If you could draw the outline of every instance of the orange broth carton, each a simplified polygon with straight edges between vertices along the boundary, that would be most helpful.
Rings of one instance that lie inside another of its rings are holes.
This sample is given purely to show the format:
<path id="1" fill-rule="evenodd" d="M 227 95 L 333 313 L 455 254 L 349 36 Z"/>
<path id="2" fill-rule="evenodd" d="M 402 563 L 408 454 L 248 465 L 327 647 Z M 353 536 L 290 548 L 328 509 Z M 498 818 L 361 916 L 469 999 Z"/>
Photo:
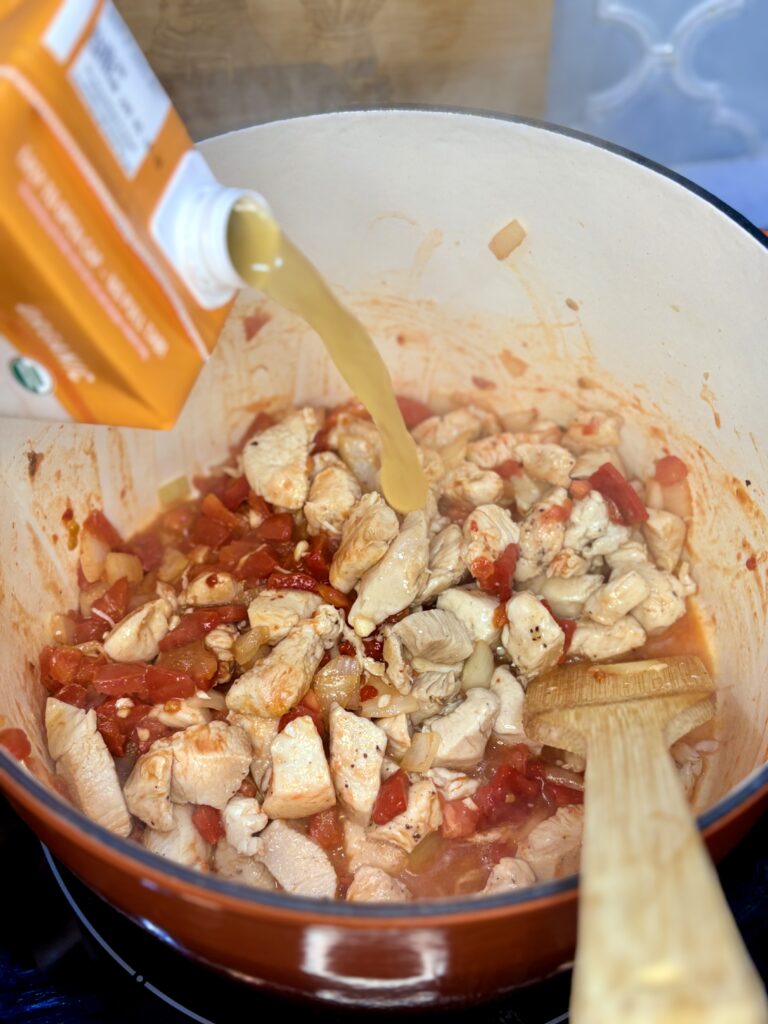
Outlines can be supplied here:
<path id="1" fill-rule="evenodd" d="M 228 214 L 243 192 L 217 183 L 111 0 L 5 0 L 0 18 L 0 310 L 0 415 L 156 428 L 172 426 L 200 370 L 214 346 L 240 281 L 227 255 Z"/>

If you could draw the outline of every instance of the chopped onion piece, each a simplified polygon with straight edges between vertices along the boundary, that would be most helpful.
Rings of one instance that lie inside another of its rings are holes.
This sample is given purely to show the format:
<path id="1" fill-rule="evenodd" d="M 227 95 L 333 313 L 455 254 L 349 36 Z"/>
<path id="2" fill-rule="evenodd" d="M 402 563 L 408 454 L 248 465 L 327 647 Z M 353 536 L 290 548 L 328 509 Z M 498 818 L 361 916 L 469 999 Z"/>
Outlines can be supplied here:
<path id="1" fill-rule="evenodd" d="M 170 547 L 164 550 L 161 563 L 157 571 L 158 580 L 168 583 L 173 583 L 179 579 L 189 564 L 189 558 L 176 548 Z"/>
<path id="2" fill-rule="evenodd" d="M 184 499 L 189 495 L 190 491 L 188 480 L 185 475 L 180 475 L 166 482 L 159 487 L 157 492 L 160 503 L 166 506 L 171 506 Z"/>
<path id="3" fill-rule="evenodd" d="M 53 641 L 57 644 L 70 645 L 74 638 L 74 623 L 72 619 L 65 615 L 58 613 L 52 616 L 50 628 Z"/>
<path id="4" fill-rule="evenodd" d="M 268 633 L 264 627 L 255 627 L 238 636 L 235 640 L 232 649 L 235 660 L 241 667 L 247 666 L 255 660 L 260 650 L 265 644 Z"/>
<path id="5" fill-rule="evenodd" d="M 83 575 L 88 583 L 93 583 L 100 579 L 104 568 L 106 557 L 110 550 L 109 545 L 102 539 L 94 534 L 85 526 L 80 532 L 80 564 Z"/>
<path id="6" fill-rule="evenodd" d="M 100 581 L 90 584 L 81 591 L 79 597 L 79 608 L 80 614 L 85 618 L 92 616 L 92 607 L 93 603 L 101 598 L 109 588 L 109 584 L 103 581 Z"/>
<path id="7" fill-rule="evenodd" d="M 661 487 L 663 507 L 666 511 L 671 512 L 685 519 L 692 515 L 692 503 L 690 489 L 687 478 L 676 483 Z"/>
<path id="8" fill-rule="evenodd" d="M 121 578 L 126 578 L 129 583 L 137 583 L 143 578 L 143 568 L 140 560 L 136 555 L 118 552 L 109 552 L 106 557 L 104 565 L 104 572 L 107 583 L 111 585 Z"/>
<path id="9" fill-rule="evenodd" d="M 210 710 L 225 710 L 226 706 L 225 695 L 219 691 L 213 689 L 208 691 L 198 691 L 192 696 L 185 699 L 187 704 L 191 706 L 198 707 Z"/>
<path id="10" fill-rule="evenodd" d="M 495 666 L 493 653 L 489 645 L 483 641 L 476 641 L 472 653 L 465 663 L 461 678 L 462 689 L 466 691 L 472 688 L 481 687 L 489 687 L 493 674 Z"/>
<path id="11" fill-rule="evenodd" d="M 357 659 L 352 656 L 338 656 L 331 659 L 315 673 L 312 687 L 324 713 L 328 713 L 334 702 L 347 709 L 359 706 L 360 668 Z"/>
<path id="12" fill-rule="evenodd" d="M 409 695 L 405 696 L 396 693 L 392 695 L 386 693 L 361 703 L 360 714 L 367 718 L 379 718 L 394 717 L 400 713 L 410 714 L 419 709 L 419 701 L 414 697 Z"/>
<path id="13" fill-rule="evenodd" d="M 421 773 L 425 772 L 431 768 L 440 746 L 441 738 L 439 734 L 432 732 L 418 732 L 413 735 L 411 746 L 406 752 L 400 763 L 402 768 L 407 771 Z"/>

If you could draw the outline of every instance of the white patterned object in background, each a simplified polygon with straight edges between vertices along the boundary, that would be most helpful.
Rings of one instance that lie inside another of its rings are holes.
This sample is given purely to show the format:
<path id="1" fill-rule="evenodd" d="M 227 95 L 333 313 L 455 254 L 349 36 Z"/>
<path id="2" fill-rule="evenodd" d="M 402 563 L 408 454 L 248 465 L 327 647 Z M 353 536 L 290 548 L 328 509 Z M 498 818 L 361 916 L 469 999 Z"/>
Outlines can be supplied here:
<path id="1" fill-rule="evenodd" d="M 549 119 L 620 143 L 667 164 L 763 156 L 768 155 L 768 0 L 555 0 L 548 111 Z"/>

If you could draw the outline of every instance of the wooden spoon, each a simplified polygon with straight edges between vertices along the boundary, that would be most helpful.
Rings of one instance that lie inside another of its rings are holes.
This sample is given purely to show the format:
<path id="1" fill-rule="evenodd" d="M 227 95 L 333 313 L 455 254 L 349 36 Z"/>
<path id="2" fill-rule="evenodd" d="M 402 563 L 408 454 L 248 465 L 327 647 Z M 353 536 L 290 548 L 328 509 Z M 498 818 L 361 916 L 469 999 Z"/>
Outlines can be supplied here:
<path id="1" fill-rule="evenodd" d="M 575 664 L 562 667 L 534 681 L 526 691 L 525 734 L 533 740 L 577 752 L 587 757 L 578 939 L 571 1002 L 571 1024 L 766 1024 L 768 1013 L 765 991 L 728 909 L 716 873 L 702 843 L 668 747 L 714 714 L 714 686 L 699 657 L 685 656 L 611 665 Z"/>

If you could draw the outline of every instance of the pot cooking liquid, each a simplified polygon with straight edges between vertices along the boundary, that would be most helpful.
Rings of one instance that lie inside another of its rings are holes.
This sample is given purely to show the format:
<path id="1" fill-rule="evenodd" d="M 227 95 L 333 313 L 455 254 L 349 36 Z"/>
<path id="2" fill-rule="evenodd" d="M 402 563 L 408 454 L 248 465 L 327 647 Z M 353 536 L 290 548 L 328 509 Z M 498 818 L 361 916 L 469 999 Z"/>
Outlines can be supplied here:
<path id="1" fill-rule="evenodd" d="M 265 233 L 270 232 L 270 224 L 263 207 L 247 196 L 235 204 L 228 223 L 227 237 L 229 253 L 237 273 L 244 281 L 265 292 L 283 307 L 299 315 L 318 333 L 335 364 L 351 389 L 369 412 L 380 433 L 382 446 L 381 485 L 388 502 L 398 511 L 405 512 L 423 508 L 427 497 L 427 481 L 418 459 L 416 445 L 407 430 L 395 397 L 389 373 L 369 334 L 359 320 L 338 301 L 316 268 L 285 236 L 280 236 L 278 253 L 268 271 L 261 259 L 265 249 Z"/>

